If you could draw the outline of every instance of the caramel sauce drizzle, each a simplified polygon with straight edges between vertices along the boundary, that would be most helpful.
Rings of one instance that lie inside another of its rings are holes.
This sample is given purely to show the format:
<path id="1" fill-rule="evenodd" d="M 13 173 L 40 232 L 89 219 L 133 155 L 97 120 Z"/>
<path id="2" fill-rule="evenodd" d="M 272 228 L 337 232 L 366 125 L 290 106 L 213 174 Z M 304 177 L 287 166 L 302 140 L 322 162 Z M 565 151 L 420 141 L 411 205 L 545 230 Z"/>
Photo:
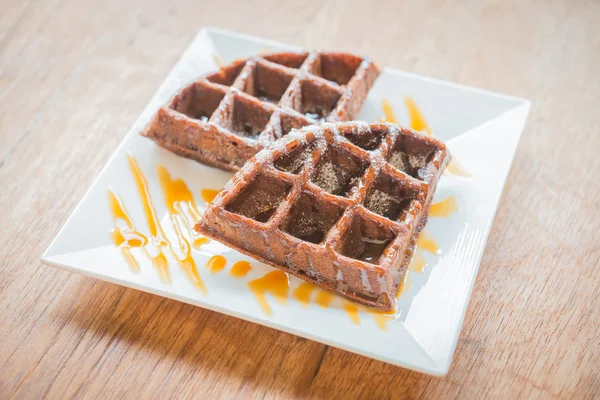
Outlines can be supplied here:
<path id="1" fill-rule="evenodd" d="M 192 193 L 185 182 L 181 179 L 177 179 L 173 180 L 168 170 L 163 165 L 158 165 L 157 172 L 160 184 L 164 194 L 166 206 L 171 214 L 180 214 L 185 217 L 188 223 L 192 226 L 200 219 L 200 215 L 193 197 Z"/>
<path id="2" fill-rule="evenodd" d="M 110 187 L 108 191 L 109 205 L 113 218 L 114 228 L 109 232 L 114 244 L 118 248 L 132 272 L 136 273 L 140 272 L 139 264 L 131 252 L 131 249 L 135 247 L 143 247 L 147 242 L 147 238 L 136 230 L 131 219 L 126 210 L 121 200 L 113 189 Z M 119 225 L 119 219 L 126 225 L 123 227 Z"/>
<path id="3" fill-rule="evenodd" d="M 191 238 L 193 247 L 198 248 L 203 244 L 207 244 L 210 240 L 197 234 L 193 229 L 194 225 L 200 220 L 201 215 L 195 202 L 191 191 L 182 179 L 177 179 L 173 180 L 168 170 L 160 164 L 157 168 L 157 173 L 167 207 L 171 218 L 176 215 L 180 215 L 187 231 Z M 189 248 L 189 243 L 185 237 L 178 235 L 181 244 L 185 242 Z M 175 222 L 172 223 L 175 227 Z"/>
<path id="4" fill-rule="evenodd" d="M 457 200 L 455 196 L 451 196 L 437 203 L 433 203 L 430 207 L 429 216 L 434 217 L 440 217 L 447 218 L 453 213 L 460 210 Z"/>
<path id="5" fill-rule="evenodd" d="M 411 97 L 405 95 L 404 101 L 408 111 L 410 124 L 411 128 L 418 132 L 424 132 L 427 136 L 431 136 L 432 134 L 431 130 L 424 117 L 420 109 Z"/>
<path id="6" fill-rule="evenodd" d="M 237 261 L 232 267 L 229 272 L 230 275 L 235 278 L 242 278 L 246 276 L 252 268 L 251 264 L 247 261 Z"/>
<path id="7" fill-rule="evenodd" d="M 248 282 L 248 287 L 254 295 L 259 303 L 260 307 L 267 316 L 272 316 L 273 311 L 267 300 L 266 295 L 268 293 L 272 295 L 278 302 L 284 305 L 286 304 L 290 287 L 289 276 L 287 273 L 279 270 L 275 270 L 266 274 L 262 277 Z"/>
<path id="8" fill-rule="evenodd" d="M 170 283 L 171 281 L 167 259 L 163 251 L 163 247 L 169 246 L 161 226 L 157 217 L 155 209 L 152 202 L 147 182 L 135 158 L 129 153 L 128 158 L 129 166 L 134 178 L 142 204 L 151 235 L 151 241 L 159 252 L 154 256 L 150 256 L 153 266 L 158 270 L 160 278 L 163 283 Z"/>
<path id="9" fill-rule="evenodd" d="M 202 189 L 201 192 L 201 196 L 203 200 L 207 203 L 211 203 L 214 199 L 220 192 L 220 190 L 208 189 Z"/>
<path id="10" fill-rule="evenodd" d="M 199 274 L 197 266 L 192 254 L 192 244 L 198 245 L 208 239 L 198 237 L 193 230 L 193 225 L 201 218 L 199 213 L 192 194 L 187 185 L 182 179 L 177 179 L 173 180 L 167 169 L 163 165 L 158 165 L 157 170 L 157 174 L 172 225 L 178 239 L 179 249 L 184 257 L 179 257 L 171 250 L 180 265 L 184 270 L 194 285 L 206 293 L 206 288 Z M 191 239 L 191 243 L 182 232 L 185 228 Z"/>
<path id="11" fill-rule="evenodd" d="M 393 108 L 391 104 L 388 99 L 383 99 L 382 102 L 382 109 L 384 113 L 384 114 L 383 122 L 395 123 L 395 124 L 399 123 L 395 115 Z"/>
<path id="12" fill-rule="evenodd" d="M 410 96 L 406 96 L 404 100 L 409 116 L 409 126 L 416 131 L 424 133 L 431 137 L 431 130 L 418 106 Z M 393 107 L 388 99 L 382 99 L 382 109 L 384 113 L 383 121 L 397 124 L 398 120 L 394 112 Z"/>
<path id="13" fill-rule="evenodd" d="M 132 155 L 128 155 L 129 164 L 141 199 L 151 236 L 151 241 L 159 251 L 158 256 L 151 257 L 152 263 L 158 270 L 162 281 L 168 283 L 170 279 L 167 260 L 162 248 L 167 247 L 182 266 L 194 284 L 206 291 L 191 254 L 190 242 L 183 233 L 184 228 L 190 234 L 192 245 L 197 247 L 210 241 L 204 237 L 194 237 L 193 225 L 201 216 L 194 201 L 192 193 L 182 179 L 173 179 L 165 167 L 159 165 L 157 170 L 160 183 L 171 221 L 184 257 L 180 259 L 174 251 L 159 222 L 150 194 L 147 182 L 136 160 Z M 148 239 L 136 230 L 121 201 L 113 190 L 109 190 L 109 202 L 115 226 L 111 233 L 112 240 L 120 250 L 132 271 L 139 272 L 139 264 L 131 252 L 131 248 L 139 247 L 145 250 Z M 248 286 L 267 316 L 272 316 L 273 311 L 267 300 L 267 292 L 282 304 L 286 303 L 290 288 L 289 275 L 282 271 L 277 270 L 268 273 L 262 277 L 248 282 Z M 308 282 L 302 282 L 294 291 L 291 296 L 307 309 L 315 292 L 314 303 L 323 308 L 329 308 L 337 296 Z M 396 310 L 388 313 L 370 309 L 345 300 L 341 305 L 353 324 L 360 325 L 360 310 L 371 316 L 379 328 L 386 332 L 388 322 L 395 319 Z M 456 198 L 452 196 L 431 206 L 430 215 L 436 217 L 446 217 L 459 209 Z M 437 243 L 423 231 L 416 242 L 420 249 L 436 254 L 440 253 Z M 232 277 L 244 278 L 252 268 L 250 262 L 240 261 L 233 265 L 229 272 Z M 225 268 L 227 261 L 223 256 L 217 255 L 210 258 L 205 267 L 213 273 L 218 273 Z M 410 270 L 419 273 L 423 272 L 428 263 L 419 251 L 411 262 Z M 412 282 L 407 272 L 397 293 L 396 298 L 411 290 Z M 201 190 L 202 199 L 208 203 L 214 200 L 219 191 L 212 189 Z M 389 101 L 386 106 L 386 118 L 395 120 Z"/>

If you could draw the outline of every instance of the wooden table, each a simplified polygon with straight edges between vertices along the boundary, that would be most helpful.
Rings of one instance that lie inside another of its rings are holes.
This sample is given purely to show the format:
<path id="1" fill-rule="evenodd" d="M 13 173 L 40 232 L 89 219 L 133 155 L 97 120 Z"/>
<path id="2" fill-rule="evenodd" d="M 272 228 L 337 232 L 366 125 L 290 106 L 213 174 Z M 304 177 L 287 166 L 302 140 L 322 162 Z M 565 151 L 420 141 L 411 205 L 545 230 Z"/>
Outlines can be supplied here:
<path id="1" fill-rule="evenodd" d="M 600 182 L 600 118 L 600 3 L 593 1 L 533 3 L 517 1 L 474 1 L 462 7 L 451 1 L 405 2 L 346 5 L 342 2 L 226 1 L 143 2 L 42 0 L 20 2 L 1 0 L 0 33 L 0 397 L 40 398 L 97 397 L 101 398 L 168 397 L 226 398 L 236 397 L 389 398 L 591 398 L 600 396 Z M 341 49 L 369 55 L 381 64 L 529 98 L 534 104 L 497 213 L 450 373 L 444 378 L 433 378 L 193 306 L 42 266 L 39 257 L 196 32 L 205 23 L 310 47 Z"/>

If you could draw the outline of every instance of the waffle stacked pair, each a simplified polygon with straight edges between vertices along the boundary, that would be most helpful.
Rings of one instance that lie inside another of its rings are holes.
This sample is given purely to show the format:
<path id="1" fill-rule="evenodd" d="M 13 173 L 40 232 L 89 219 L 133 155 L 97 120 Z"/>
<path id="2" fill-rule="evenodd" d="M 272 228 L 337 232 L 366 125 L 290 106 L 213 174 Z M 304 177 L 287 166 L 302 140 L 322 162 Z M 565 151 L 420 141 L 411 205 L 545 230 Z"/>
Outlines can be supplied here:
<path id="1" fill-rule="evenodd" d="M 258 151 L 287 134 L 293 129 L 324 122 L 348 121 L 356 118 L 371 86 L 379 74 L 377 66 L 367 59 L 344 53 L 307 52 L 291 53 L 271 54 L 234 62 L 218 71 L 194 82 L 177 93 L 167 105 L 161 108 L 143 134 L 162 146 L 178 154 L 224 170 L 237 171 Z"/>
<path id="2" fill-rule="evenodd" d="M 365 305 L 389 311 L 395 306 L 395 296 L 412 256 L 417 236 L 427 221 L 428 210 L 438 180 L 450 158 L 444 143 L 396 125 L 381 123 L 346 122 L 308 126 L 293 132 L 257 154 L 234 176 L 205 212 L 196 230 L 252 257 Z"/>

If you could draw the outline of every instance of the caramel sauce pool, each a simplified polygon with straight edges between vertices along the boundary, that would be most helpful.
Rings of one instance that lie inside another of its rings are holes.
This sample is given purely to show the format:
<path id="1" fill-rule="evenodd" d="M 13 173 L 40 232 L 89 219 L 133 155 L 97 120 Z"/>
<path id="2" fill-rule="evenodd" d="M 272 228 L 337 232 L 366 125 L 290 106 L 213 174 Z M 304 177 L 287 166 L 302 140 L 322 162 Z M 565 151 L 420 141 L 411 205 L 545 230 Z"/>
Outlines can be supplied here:
<path id="1" fill-rule="evenodd" d="M 242 278 L 246 276 L 252 268 L 250 263 L 247 261 L 237 261 L 232 267 L 229 272 L 230 275 L 235 278 Z"/>
<path id="2" fill-rule="evenodd" d="M 224 257 L 220 255 L 215 255 L 210 258 L 206 264 L 206 268 L 213 274 L 217 273 L 221 271 L 225 268 L 227 262 L 225 258 L 226 257 Z"/>

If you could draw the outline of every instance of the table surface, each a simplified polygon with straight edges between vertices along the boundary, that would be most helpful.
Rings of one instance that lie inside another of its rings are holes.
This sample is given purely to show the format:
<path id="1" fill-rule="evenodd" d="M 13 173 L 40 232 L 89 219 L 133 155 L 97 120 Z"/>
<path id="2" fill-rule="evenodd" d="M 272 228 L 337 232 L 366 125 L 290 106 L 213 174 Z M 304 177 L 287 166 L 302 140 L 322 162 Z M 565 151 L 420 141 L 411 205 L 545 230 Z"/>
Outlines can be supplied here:
<path id="1" fill-rule="evenodd" d="M 339 1 L 265 2 L 196 1 L 168 2 L 74 1 L 48 0 L 19 2 L 0 0 L 0 375 L 0 397 L 49 398 L 87 397 L 316 398 L 393 398 L 404 397 L 451 398 L 600 397 L 600 201 L 598 180 L 600 141 L 598 110 L 600 99 L 600 2 L 563 2 L 475 1 L 458 6 L 452 1 L 395 2 L 350 5 Z M 347 50 L 368 55 L 383 65 L 529 98 L 534 104 L 514 160 L 489 239 L 450 372 L 443 379 L 427 376 L 203 309 L 40 265 L 40 256 L 196 32 L 205 23 L 308 47 Z"/>

